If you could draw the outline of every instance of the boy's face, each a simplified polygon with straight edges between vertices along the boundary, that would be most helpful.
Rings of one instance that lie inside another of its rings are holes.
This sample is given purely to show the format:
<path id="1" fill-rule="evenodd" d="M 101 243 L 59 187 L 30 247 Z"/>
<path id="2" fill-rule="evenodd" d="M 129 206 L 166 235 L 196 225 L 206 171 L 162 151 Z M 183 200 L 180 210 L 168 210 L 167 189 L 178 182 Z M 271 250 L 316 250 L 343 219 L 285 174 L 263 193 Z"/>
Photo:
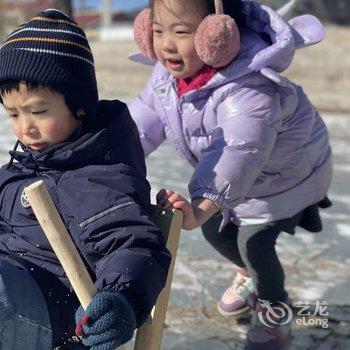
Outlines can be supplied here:
<path id="1" fill-rule="evenodd" d="M 2 96 L 4 106 L 8 114 L 13 132 L 22 143 L 34 150 L 41 152 L 68 139 L 74 132 L 77 129 L 78 123 L 66 105 L 64 96 L 45 87 L 39 87 L 29 92 L 25 83 L 20 83 L 18 91 L 14 89 Z"/>
<path id="2" fill-rule="evenodd" d="M 196 52 L 195 45 L 195 36 L 198 25 L 202 22 L 203 17 L 195 11 L 188 11 L 176 2 L 171 0 L 164 5 L 162 1 L 154 1 L 153 38 L 154 48 L 157 58 L 169 71 L 174 77 L 182 79 L 194 76 L 205 64 L 201 61 Z"/>

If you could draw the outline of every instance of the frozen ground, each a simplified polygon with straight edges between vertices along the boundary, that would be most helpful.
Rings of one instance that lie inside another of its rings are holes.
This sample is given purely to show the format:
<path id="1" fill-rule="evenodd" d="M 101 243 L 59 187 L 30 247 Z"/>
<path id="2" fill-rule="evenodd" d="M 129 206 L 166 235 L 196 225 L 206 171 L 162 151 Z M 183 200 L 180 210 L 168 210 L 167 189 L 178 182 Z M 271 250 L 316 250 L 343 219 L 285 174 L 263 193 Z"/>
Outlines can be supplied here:
<path id="1" fill-rule="evenodd" d="M 299 327 L 293 323 L 294 331 L 292 349 L 350 349 L 350 220 L 349 216 L 350 198 L 349 176 L 350 172 L 350 117 L 333 115 L 324 117 L 330 131 L 334 156 L 334 177 L 329 196 L 333 202 L 333 207 L 323 211 L 324 230 L 320 233 L 309 233 L 300 229 L 294 237 L 284 233 L 278 240 L 278 251 L 286 271 L 287 279 L 287 287 L 293 300 L 306 302 L 325 301 L 329 303 L 329 327 L 326 329 L 308 326 Z M 179 350 L 193 349 L 214 350 L 242 349 L 247 325 L 247 319 L 237 324 L 218 315 L 216 311 L 216 301 L 234 274 L 231 265 L 210 248 L 197 230 L 193 232 L 183 231 L 178 254 L 163 346 L 164 349 Z M 191 174 L 191 168 L 173 152 L 166 142 L 147 160 L 149 179 L 153 189 L 153 196 L 161 187 L 169 187 L 187 195 L 187 182 Z M 0 165 L 9 160 L 8 150 L 13 147 L 14 139 L 9 130 L 7 121 L 0 110 Z"/>

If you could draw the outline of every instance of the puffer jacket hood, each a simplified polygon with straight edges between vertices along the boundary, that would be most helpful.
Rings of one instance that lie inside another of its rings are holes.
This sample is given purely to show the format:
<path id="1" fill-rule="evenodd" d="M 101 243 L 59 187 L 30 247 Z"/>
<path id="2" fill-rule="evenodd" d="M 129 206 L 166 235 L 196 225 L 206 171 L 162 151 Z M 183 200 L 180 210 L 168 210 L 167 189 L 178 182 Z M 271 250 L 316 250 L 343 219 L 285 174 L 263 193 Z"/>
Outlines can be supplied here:
<path id="1" fill-rule="evenodd" d="M 268 7 L 255 2 L 248 1 L 244 1 L 243 11 L 246 17 L 246 25 L 243 29 L 243 39 L 241 43 L 241 50 L 237 61 L 243 61 L 249 72 L 253 71 L 258 72 L 263 68 L 268 67 L 280 72 L 286 69 L 292 61 L 294 54 L 297 48 L 296 43 L 294 38 L 295 32 L 291 26 L 273 10 Z M 252 46 L 253 41 L 250 32 L 258 33 L 265 43 L 260 42 L 256 42 L 257 45 Z"/>

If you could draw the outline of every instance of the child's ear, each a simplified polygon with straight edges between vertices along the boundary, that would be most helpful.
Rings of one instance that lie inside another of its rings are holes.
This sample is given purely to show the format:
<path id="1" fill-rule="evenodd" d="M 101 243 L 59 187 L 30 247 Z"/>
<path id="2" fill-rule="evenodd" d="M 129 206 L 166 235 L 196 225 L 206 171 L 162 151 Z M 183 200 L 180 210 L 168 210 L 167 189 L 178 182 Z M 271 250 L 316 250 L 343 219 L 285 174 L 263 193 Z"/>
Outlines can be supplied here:
<path id="1" fill-rule="evenodd" d="M 76 114 L 78 119 L 80 119 L 86 116 L 86 112 L 82 109 L 79 109 Z"/>

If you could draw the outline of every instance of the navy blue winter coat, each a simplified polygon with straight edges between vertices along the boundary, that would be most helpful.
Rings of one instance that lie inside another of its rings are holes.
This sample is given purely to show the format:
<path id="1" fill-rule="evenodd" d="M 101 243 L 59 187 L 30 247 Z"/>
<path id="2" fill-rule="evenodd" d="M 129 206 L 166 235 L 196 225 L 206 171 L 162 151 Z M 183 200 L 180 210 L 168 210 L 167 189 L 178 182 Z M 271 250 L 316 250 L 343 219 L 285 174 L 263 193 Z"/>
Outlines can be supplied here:
<path id="1" fill-rule="evenodd" d="M 40 153 L 23 147 L 23 151 L 12 151 L 13 157 L 17 162 L 3 166 L 0 171 L 0 256 L 22 266 L 38 266 L 52 273 L 69 286 L 66 276 L 26 200 L 23 192 L 25 187 L 38 180 L 44 181 L 68 229 L 84 259 L 98 290 L 118 291 L 124 294 L 134 310 L 138 325 L 144 321 L 165 283 L 171 255 L 166 249 L 162 235 L 149 218 L 148 212 L 150 207 L 150 188 L 146 178 L 144 155 L 140 142 L 137 129 L 129 114 L 126 105 L 118 101 L 100 101 L 96 121 L 88 131 L 78 133 L 65 142 Z"/>

